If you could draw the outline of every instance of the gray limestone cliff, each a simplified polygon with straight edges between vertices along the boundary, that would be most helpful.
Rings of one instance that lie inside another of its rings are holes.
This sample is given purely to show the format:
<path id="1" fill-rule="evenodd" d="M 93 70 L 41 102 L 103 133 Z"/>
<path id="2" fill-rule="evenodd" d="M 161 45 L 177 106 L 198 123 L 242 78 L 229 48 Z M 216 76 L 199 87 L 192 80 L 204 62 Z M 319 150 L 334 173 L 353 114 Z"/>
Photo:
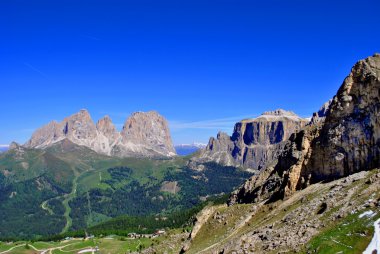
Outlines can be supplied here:
<path id="1" fill-rule="evenodd" d="M 172 142 L 167 121 L 155 111 L 145 112 L 137 112 L 127 119 L 121 132 L 117 131 L 109 116 L 106 116 L 98 121 L 96 126 L 87 110 L 82 110 L 77 113 L 64 119 L 60 122 L 53 121 L 42 127 L 34 132 L 31 138 L 25 145 L 25 147 L 43 149 L 63 140 L 67 139 L 75 144 L 87 147 L 99 153 L 113 156 L 126 157 L 130 156 L 165 157 L 170 157 L 176 155 Z"/>
<path id="2" fill-rule="evenodd" d="M 132 153 L 133 154 L 167 156 L 169 157 L 177 155 L 176 154 L 172 141 L 169 128 L 166 119 L 153 110 L 149 112 L 137 112 L 132 114 L 126 121 L 120 134 L 121 135 L 121 139 L 115 150 L 113 151 L 115 155 L 120 155 Z"/>
<path id="3" fill-rule="evenodd" d="M 262 169 L 276 159 L 280 153 L 283 147 L 285 141 L 289 138 L 291 134 L 300 130 L 308 123 L 308 120 L 299 117 L 292 112 L 280 109 L 273 111 L 266 112 L 254 119 L 246 119 L 236 123 L 231 137 L 225 133 L 219 132 L 216 138 L 211 138 L 206 148 L 199 153 L 193 160 L 199 162 L 214 161 L 225 165 L 240 166 L 256 170 Z"/>

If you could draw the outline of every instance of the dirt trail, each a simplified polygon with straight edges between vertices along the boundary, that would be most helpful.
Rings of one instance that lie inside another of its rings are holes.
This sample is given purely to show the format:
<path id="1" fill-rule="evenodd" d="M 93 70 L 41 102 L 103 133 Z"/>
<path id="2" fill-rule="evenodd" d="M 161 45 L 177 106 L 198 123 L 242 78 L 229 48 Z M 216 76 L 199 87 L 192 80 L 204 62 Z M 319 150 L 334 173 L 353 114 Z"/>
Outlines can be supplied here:
<path id="1" fill-rule="evenodd" d="M 239 232 L 240 229 L 249 222 L 256 213 L 257 212 L 249 212 L 242 221 L 240 221 L 235 230 L 231 232 L 228 236 L 221 240 L 200 251 L 197 253 L 203 253 L 218 246 L 223 242 L 229 239 Z M 264 204 L 265 201 L 263 201 L 260 205 Z"/>
<path id="2" fill-rule="evenodd" d="M 284 208 L 289 206 L 295 202 L 296 202 L 304 196 L 314 192 L 318 190 L 325 189 L 331 186 L 331 183 L 322 185 L 319 183 L 317 183 L 303 190 L 296 193 L 288 199 L 284 201 L 281 205 L 271 212 L 268 215 L 269 218 L 277 212 Z M 231 232 L 228 236 L 221 240 L 217 242 L 198 252 L 199 253 L 203 253 L 221 245 L 223 243 L 230 239 L 234 236 L 252 219 L 256 212 L 251 212 L 242 220 L 240 221 L 235 230 Z M 262 225 L 267 222 L 267 218 L 262 221 L 255 226 L 258 227 Z M 265 199 L 264 201 L 259 204 L 259 207 L 263 205 L 266 201 Z"/>
<path id="3" fill-rule="evenodd" d="M 50 253 L 54 250 L 58 250 L 62 251 L 61 249 L 69 246 L 75 244 L 73 243 L 69 244 L 63 246 L 59 246 L 45 249 L 38 249 L 32 245 L 30 244 L 27 245 L 32 249 L 36 251 L 41 252 L 41 254 L 45 254 L 49 252 Z M 25 249 L 26 243 L 25 243 L 13 247 L 5 251 L 1 252 L 0 253 L 1 254 L 3 254 L 8 253 L 17 248 L 24 247 Z"/>

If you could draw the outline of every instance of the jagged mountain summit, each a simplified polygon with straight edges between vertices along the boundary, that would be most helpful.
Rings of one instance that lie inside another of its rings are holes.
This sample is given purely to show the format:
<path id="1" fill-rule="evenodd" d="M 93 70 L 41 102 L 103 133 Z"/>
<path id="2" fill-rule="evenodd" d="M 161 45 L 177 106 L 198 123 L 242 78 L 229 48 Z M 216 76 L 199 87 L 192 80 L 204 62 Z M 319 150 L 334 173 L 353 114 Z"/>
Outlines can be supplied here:
<path id="1" fill-rule="evenodd" d="M 208 145 L 198 156 L 193 159 L 193 164 L 214 161 L 225 165 L 234 166 L 241 166 L 255 170 L 259 170 L 269 164 L 277 158 L 283 146 L 283 142 L 289 138 L 291 134 L 300 130 L 310 121 L 298 116 L 293 112 L 279 109 L 278 110 L 265 112 L 259 117 L 252 119 L 245 119 L 235 124 L 234 130 L 232 136 L 222 132 L 219 132 L 216 138 L 210 138 Z"/>
<path id="2" fill-rule="evenodd" d="M 77 113 L 67 117 L 62 122 L 53 121 L 42 127 L 34 132 L 31 138 L 24 146 L 28 148 L 38 148 L 43 149 L 49 147 L 58 142 L 67 139 L 75 144 L 87 147 L 99 153 L 112 156 L 125 157 L 136 156 L 159 157 L 171 157 L 176 155 L 172 142 L 168 125 L 166 119 L 155 111 L 133 113 L 126 121 L 121 132 L 118 132 L 109 116 L 105 116 L 95 124 L 87 110 L 83 109 Z"/>

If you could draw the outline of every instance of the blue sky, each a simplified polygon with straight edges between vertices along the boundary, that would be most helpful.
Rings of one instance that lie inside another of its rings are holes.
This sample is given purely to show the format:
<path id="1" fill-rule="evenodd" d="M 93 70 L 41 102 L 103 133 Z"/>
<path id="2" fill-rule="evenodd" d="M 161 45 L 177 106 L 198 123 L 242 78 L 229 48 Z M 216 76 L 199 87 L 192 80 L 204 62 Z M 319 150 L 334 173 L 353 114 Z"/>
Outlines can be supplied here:
<path id="1" fill-rule="evenodd" d="M 6 144 L 14 140 L 22 143 L 26 141 L 34 129 L 54 119 L 59 120 L 84 108 L 88 108 L 95 122 L 104 115 L 109 114 L 119 129 L 128 115 L 135 111 L 157 110 L 170 121 L 174 143 L 206 142 L 220 130 L 231 132 L 235 122 L 243 118 L 256 116 L 264 111 L 280 108 L 292 110 L 302 116 L 309 116 L 334 95 L 353 64 L 358 60 L 380 51 L 379 14 L 380 0 L 346 1 L 306 1 L 302 0 L 280 1 L 233 1 L 179 0 L 173 1 L 146 0 L 130 1 L 98 0 L 84 1 L 30 1 L 6 0 L 0 2 L 0 69 L 1 101 L 0 120 L 0 144 Z"/>

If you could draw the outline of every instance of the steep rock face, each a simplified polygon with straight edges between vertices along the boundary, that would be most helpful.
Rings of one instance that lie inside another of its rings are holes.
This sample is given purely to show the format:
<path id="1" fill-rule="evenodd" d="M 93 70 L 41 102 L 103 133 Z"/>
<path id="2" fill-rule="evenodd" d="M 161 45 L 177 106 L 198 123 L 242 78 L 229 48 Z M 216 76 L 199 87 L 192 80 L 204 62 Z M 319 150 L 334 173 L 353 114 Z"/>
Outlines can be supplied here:
<path id="1" fill-rule="evenodd" d="M 96 126 L 87 110 L 82 110 L 71 116 L 66 118 L 60 123 L 53 121 L 37 130 L 32 136 L 25 146 L 31 148 L 39 148 L 44 149 L 62 140 L 67 139 L 75 144 L 87 147 L 99 153 L 123 157 L 132 156 L 174 156 L 175 152 L 172 143 L 168 126 L 166 120 L 156 112 L 139 112 L 132 115 L 126 122 L 121 133 L 117 131 L 110 118 L 106 116 L 98 121 Z"/>
<path id="2" fill-rule="evenodd" d="M 120 138 L 120 135 L 112 122 L 111 118 L 107 115 L 106 116 L 99 120 L 96 125 L 97 130 L 102 134 L 109 140 L 110 144 L 112 144 Z"/>
<path id="3" fill-rule="evenodd" d="M 200 158 L 205 161 L 214 161 L 221 164 L 229 166 L 233 166 L 237 164 L 236 163 L 232 156 L 232 153 L 234 149 L 234 143 L 229 135 L 223 132 L 219 132 L 216 138 L 212 137 L 210 139 L 208 144 L 205 149 L 201 152 Z"/>
<path id="4" fill-rule="evenodd" d="M 278 143 L 287 140 L 292 133 L 299 131 L 302 127 L 306 125 L 307 120 L 299 117 L 292 112 L 279 109 L 274 111 L 265 112 L 260 116 L 255 119 L 250 119 L 244 120 L 236 124 L 234 129 L 234 133 L 232 137 L 235 140 L 239 140 L 239 143 L 247 146 L 254 145 L 270 145 Z"/>
<path id="5" fill-rule="evenodd" d="M 127 119 L 121 132 L 121 141 L 117 148 L 114 151 L 115 154 L 132 152 L 144 155 L 147 154 L 157 153 L 157 155 L 172 156 L 176 154 L 173 146 L 167 121 L 155 111 L 151 111 L 146 113 L 142 112 L 137 112 Z"/>
<path id="6" fill-rule="evenodd" d="M 198 158 L 201 161 L 215 161 L 227 165 L 242 166 L 248 168 L 259 170 L 269 164 L 276 159 L 283 147 L 283 142 L 288 139 L 291 134 L 300 130 L 309 122 L 305 119 L 301 118 L 292 112 L 279 109 L 275 111 L 266 112 L 254 119 L 245 119 L 235 125 L 233 134 L 230 138 L 226 133 L 219 133 L 216 139 L 211 138 L 207 147 L 202 152 Z"/>
<path id="7" fill-rule="evenodd" d="M 256 202 L 267 199 L 271 199 L 275 200 L 289 195 L 298 189 L 304 188 L 310 184 L 311 180 L 311 175 L 305 175 L 301 177 L 301 173 L 303 169 L 309 162 L 312 152 L 311 145 L 318 136 L 320 131 L 321 126 L 321 122 L 315 125 L 309 125 L 299 132 L 292 134 L 289 140 L 285 141 L 283 150 L 276 160 L 257 175 L 253 176 L 241 187 L 232 193 L 228 202 L 231 205 L 237 203 L 247 203 Z"/>
<path id="8" fill-rule="evenodd" d="M 46 125 L 36 130 L 33 134 L 31 138 L 25 145 L 26 147 L 43 148 L 44 148 L 55 142 L 57 142 L 65 138 L 64 137 L 63 131 L 61 126 L 58 122 L 54 121 L 52 121 Z"/>
<path id="9" fill-rule="evenodd" d="M 98 138 L 100 145 L 100 150 L 104 153 L 108 155 L 112 154 L 113 147 L 119 142 L 120 138 L 120 134 L 116 129 L 109 116 L 106 115 L 106 116 L 99 120 L 96 125 L 96 129 L 98 130 Z"/>
<path id="10" fill-rule="evenodd" d="M 320 142 L 314 144 L 313 155 L 311 159 L 311 165 L 305 171 L 312 174 L 315 179 L 323 179 L 327 177 L 339 177 L 351 174 L 360 171 L 374 168 L 380 166 L 380 55 L 378 54 L 358 62 L 353 68 L 331 103 L 330 109 L 320 135 Z"/>
<path id="11" fill-rule="evenodd" d="M 45 148 L 66 138 L 76 144 L 88 147 L 98 152 L 103 153 L 107 153 L 107 149 L 102 149 L 102 142 L 98 139 L 99 134 L 95 125 L 91 118 L 91 117 L 87 110 L 83 109 L 77 113 L 65 118 L 62 122 L 59 123 L 55 121 L 53 121 L 34 132 L 31 138 L 25 145 L 26 147 L 33 148 Z"/>
<path id="12" fill-rule="evenodd" d="M 65 139 L 67 138 L 76 144 L 94 148 L 94 151 L 101 152 L 102 150 L 97 139 L 98 133 L 95 125 L 91 118 L 91 117 L 87 110 L 82 109 L 77 113 L 71 116 L 66 118 L 62 121 L 60 125 L 62 129 L 61 133 Z"/>
<path id="13" fill-rule="evenodd" d="M 317 112 L 318 121 L 313 121 L 300 132 L 292 135 L 278 159 L 274 167 L 269 167 L 259 176 L 254 176 L 241 188 L 232 194 L 229 201 L 230 204 L 262 200 L 268 198 L 275 199 L 287 197 L 297 190 L 305 188 L 312 183 L 324 180 L 331 180 L 352 174 L 359 171 L 372 169 L 380 166 L 380 54 L 375 54 L 374 56 L 358 62 L 353 68 L 333 99 L 324 116 L 319 117 Z"/>

